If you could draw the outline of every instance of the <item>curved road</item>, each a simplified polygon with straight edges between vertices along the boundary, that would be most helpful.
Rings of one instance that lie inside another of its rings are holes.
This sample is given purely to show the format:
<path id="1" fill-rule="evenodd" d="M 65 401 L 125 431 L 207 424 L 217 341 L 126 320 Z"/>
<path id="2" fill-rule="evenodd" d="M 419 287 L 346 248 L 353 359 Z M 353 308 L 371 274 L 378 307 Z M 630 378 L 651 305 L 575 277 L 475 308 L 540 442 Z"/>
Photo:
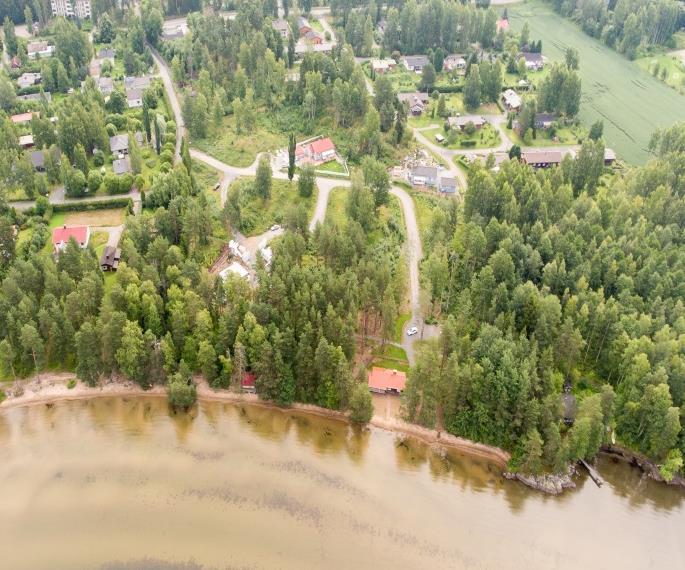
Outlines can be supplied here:
<path id="1" fill-rule="evenodd" d="M 393 185 L 390 192 L 399 199 L 403 212 L 407 233 L 407 245 L 410 287 L 411 325 L 418 325 L 420 321 L 420 303 L 419 263 L 422 257 L 422 248 L 414 203 L 410 195 L 402 188 Z M 252 165 L 242 168 L 231 166 L 197 149 L 191 149 L 190 153 L 192 157 L 205 163 L 223 173 L 221 185 L 223 202 L 225 201 L 227 189 L 231 181 L 240 176 L 255 175 L 259 155 Z M 153 56 L 156 62 L 176 120 L 177 130 L 177 157 L 180 156 L 180 139 L 185 133 L 180 104 L 173 85 L 168 67 L 156 51 L 152 50 Z M 315 228 L 316 224 L 324 221 L 330 192 L 337 187 L 350 187 L 350 182 L 346 180 L 339 180 L 322 177 L 316 177 L 316 183 L 319 190 L 314 213 L 310 225 L 310 230 Z M 407 353 L 410 364 L 414 362 L 413 342 L 415 337 L 410 338 L 402 334 L 402 345 Z M 272 173 L 275 178 L 284 179 L 288 176 L 279 170 Z"/>

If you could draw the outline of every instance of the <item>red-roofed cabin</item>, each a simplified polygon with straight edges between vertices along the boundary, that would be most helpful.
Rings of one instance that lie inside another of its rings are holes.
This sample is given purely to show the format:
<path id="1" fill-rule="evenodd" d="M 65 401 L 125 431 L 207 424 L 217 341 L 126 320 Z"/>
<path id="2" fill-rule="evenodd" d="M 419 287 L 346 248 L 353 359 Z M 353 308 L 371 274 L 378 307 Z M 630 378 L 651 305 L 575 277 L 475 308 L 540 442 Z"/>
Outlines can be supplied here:
<path id="1" fill-rule="evenodd" d="M 388 369 L 377 367 L 373 367 L 371 372 L 368 377 L 369 391 L 382 394 L 389 393 L 399 394 L 404 390 L 406 383 L 406 374 L 401 371 Z"/>
<path id="2" fill-rule="evenodd" d="M 13 115 L 11 117 L 12 122 L 16 124 L 20 124 L 30 122 L 32 118 L 32 113 L 30 112 L 26 112 L 28 113 L 24 113 Z"/>
<path id="3" fill-rule="evenodd" d="M 329 138 L 324 138 L 312 142 L 309 146 L 309 154 L 311 159 L 318 161 L 327 161 L 335 158 L 336 149 L 333 141 Z"/>
<path id="4" fill-rule="evenodd" d="M 61 228 L 56 228 L 53 230 L 52 239 L 54 253 L 59 253 L 65 249 L 70 239 L 73 238 L 83 250 L 86 248 L 90 237 L 90 230 L 88 226 L 83 226 L 67 227 L 66 225 Z"/>
<path id="5" fill-rule="evenodd" d="M 241 391 L 248 393 L 256 393 L 256 375 L 251 372 L 245 372 L 242 379 L 241 386 Z"/>

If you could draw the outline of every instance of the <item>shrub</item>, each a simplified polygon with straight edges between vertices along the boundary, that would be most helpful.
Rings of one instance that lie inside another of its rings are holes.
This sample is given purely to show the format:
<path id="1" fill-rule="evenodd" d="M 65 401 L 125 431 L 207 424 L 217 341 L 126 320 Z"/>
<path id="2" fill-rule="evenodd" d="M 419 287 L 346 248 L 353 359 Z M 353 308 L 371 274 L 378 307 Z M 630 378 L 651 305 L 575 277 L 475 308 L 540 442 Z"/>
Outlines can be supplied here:
<path id="1" fill-rule="evenodd" d="M 360 382 L 354 387 L 350 401 L 350 421 L 355 424 L 362 426 L 367 424 L 371 419 L 373 415 L 373 405 L 372 398 L 367 385 Z"/>
<path id="2" fill-rule="evenodd" d="M 102 183 L 102 178 L 98 170 L 90 170 L 88 174 L 88 178 L 87 182 L 88 186 L 90 192 L 95 193 L 100 187 Z"/>
<path id="3" fill-rule="evenodd" d="M 102 151 L 98 149 L 94 151 L 93 156 L 93 162 L 95 166 L 99 167 L 103 166 L 105 161 L 105 157 L 103 151 Z"/>
<path id="4" fill-rule="evenodd" d="M 71 390 L 72 389 L 76 386 L 76 380 L 74 379 L 70 379 L 67 384 L 67 388 Z"/>

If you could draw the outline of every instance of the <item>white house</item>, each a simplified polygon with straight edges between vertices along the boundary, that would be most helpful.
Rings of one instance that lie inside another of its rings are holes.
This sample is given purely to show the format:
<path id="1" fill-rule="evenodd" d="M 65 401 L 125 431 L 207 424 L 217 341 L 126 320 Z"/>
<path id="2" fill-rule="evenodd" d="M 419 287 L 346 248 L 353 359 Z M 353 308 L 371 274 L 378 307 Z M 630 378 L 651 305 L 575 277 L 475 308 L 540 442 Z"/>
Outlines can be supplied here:
<path id="1" fill-rule="evenodd" d="M 49 45 L 47 41 L 36 41 L 34 42 L 29 42 L 27 46 L 27 52 L 29 59 L 34 59 L 39 58 L 50 57 L 54 54 L 55 50 L 55 45 Z"/>

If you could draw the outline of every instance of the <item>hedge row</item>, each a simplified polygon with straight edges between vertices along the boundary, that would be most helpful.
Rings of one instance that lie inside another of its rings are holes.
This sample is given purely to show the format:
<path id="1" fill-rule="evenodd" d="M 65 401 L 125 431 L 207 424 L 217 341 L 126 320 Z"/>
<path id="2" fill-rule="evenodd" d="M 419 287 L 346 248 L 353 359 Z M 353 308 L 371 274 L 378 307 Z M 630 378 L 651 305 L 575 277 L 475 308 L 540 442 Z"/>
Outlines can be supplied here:
<path id="1" fill-rule="evenodd" d="M 115 198 L 104 200 L 88 202 L 71 202 L 56 204 L 52 204 L 53 212 L 86 211 L 90 211 L 116 208 L 127 207 L 132 200 L 129 197 L 123 198 Z"/>

